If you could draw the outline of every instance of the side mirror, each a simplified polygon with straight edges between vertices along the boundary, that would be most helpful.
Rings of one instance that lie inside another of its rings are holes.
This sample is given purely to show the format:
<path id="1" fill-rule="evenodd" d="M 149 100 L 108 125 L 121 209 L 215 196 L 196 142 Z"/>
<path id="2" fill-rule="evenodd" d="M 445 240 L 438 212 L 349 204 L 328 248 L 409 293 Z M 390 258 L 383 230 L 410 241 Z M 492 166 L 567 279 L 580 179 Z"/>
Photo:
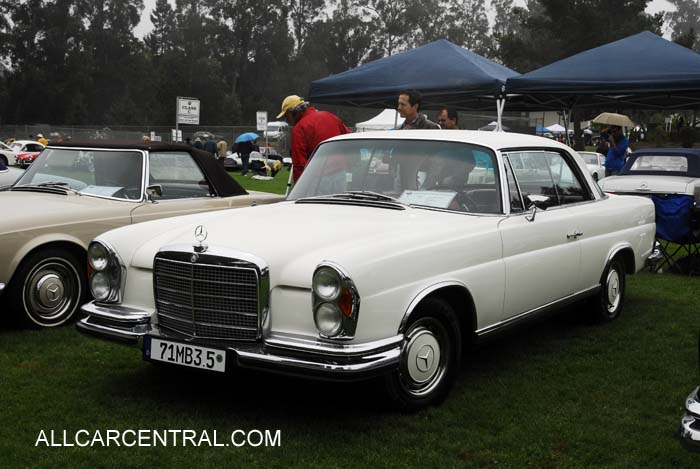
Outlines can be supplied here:
<path id="1" fill-rule="evenodd" d="M 158 184 L 154 184 L 156 185 L 151 185 L 146 188 L 146 195 L 148 200 L 154 203 L 157 203 L 155 199 L 162 196 L 162 185 Z"/>
<path id="2" fill-rule="evenodd" d="M 541 210 L 546 210 L 548 206 L 548 201 L 549 197 L 545 196 L 535 195 L 523 195 L 526 210 L 532 210 L 531 214 L 526 216 L 527 221 L 532 222 L 535 220 L 538 209 Z"/>

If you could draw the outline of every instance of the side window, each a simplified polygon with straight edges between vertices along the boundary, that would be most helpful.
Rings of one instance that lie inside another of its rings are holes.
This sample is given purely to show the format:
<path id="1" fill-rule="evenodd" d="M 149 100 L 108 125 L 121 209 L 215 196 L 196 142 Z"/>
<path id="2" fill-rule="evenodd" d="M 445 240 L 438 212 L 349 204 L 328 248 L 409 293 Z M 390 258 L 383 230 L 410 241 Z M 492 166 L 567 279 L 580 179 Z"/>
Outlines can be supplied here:
<path id="1" fill-rule="evenodd" d="M 580 202 L 592 198 L 573 170 L 570 161 L 558 152 L 548 151 L 528 151 L 512 153 L 509 158 L 517 157 L 520 161 L 519 167 L 513 166 L 513 170 L 524 199 L 537 203 L 541 207 L 549 207 Z"/>
<path id="2" fill-rule="evenodd" d="M 525 210 L 524 204 L 519 190 L 518 189 L 514 176 L 511 169 L 512 164 L 508 155 L 504 155 L 505 157 L 505 169 L 509 190 L 509 195 L 511 208 L 511 212 L 514 213 L 521 212 Z"/>
<path id="3" fill-rule="evenodd" d="M 186 152 L 152 152 L 149 156 L 149 185 L 162 185 L 162 195 L 159 199 L 165 200 L 176 199 L 209 197 L 213 195 L 209 185 L 204 175 L 190 154 Z"/>

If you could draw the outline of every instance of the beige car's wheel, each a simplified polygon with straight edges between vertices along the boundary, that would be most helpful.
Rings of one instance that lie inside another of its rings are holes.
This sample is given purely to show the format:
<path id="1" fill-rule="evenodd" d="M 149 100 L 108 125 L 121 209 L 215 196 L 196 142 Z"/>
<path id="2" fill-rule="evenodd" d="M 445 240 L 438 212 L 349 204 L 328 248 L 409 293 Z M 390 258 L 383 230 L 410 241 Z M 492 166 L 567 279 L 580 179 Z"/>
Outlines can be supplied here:
<path id="1" fill-rule="evenodd" d="M 67 322 L 75 315 L 85 295 L 85 269 L 79 259 L 72 253 L 66 250 L 49 248 L 36 251 L 25 258 L 15 273 L 9 287 L 8 293 L 15 313 L 20 314 L 22 322 L 28 325 L 36 327 L 51 327 L 58 326 Z"/>

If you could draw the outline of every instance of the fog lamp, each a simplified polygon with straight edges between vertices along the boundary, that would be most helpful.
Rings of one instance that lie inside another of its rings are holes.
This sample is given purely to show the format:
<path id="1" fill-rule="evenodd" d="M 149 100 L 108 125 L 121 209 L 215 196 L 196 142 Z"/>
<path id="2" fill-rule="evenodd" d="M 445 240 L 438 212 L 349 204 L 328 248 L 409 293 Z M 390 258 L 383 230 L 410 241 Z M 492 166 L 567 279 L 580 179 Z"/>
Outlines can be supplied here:
<path id="1" fill-rule="evenodd" d="M 341 331 L 343 318 L 341 311 L 335 304 L 326 302 L 317 306 L 314 312 L 314 320 L 317 328 L 321 334 L 328 337 L 332 337 L 336 335 Z"/>
<path id="2" fill-rule="evenodd" d="M 100 272 L 96 272 L 92 277 L 90 281 L 90 286 L 91 292 L 94 298 L 98 301 L 102 301 L 106 300 L 109 296 L 111 292 L 110 282 L 107 274 Z"/>

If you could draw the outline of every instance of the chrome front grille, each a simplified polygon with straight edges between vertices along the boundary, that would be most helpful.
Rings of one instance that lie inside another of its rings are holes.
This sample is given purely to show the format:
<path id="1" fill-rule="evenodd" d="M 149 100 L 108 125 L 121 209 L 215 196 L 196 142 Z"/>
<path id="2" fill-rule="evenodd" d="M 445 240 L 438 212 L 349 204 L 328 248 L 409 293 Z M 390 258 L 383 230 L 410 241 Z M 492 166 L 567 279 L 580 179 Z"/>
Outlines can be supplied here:
<path id="1" fill-rule="evenodd" d="M 193 338 L 255 341 L 260 335 L 262 310 L 266 307 L 267 292 L 261 291 L 261 273 L 267 279 L 267 273 L 251 262 L 222 256 L 174 251 L 165 251 L 157 254 L 154 263 L 154 294 L 159 325 L 162 329 L 176 332 Z"/>

